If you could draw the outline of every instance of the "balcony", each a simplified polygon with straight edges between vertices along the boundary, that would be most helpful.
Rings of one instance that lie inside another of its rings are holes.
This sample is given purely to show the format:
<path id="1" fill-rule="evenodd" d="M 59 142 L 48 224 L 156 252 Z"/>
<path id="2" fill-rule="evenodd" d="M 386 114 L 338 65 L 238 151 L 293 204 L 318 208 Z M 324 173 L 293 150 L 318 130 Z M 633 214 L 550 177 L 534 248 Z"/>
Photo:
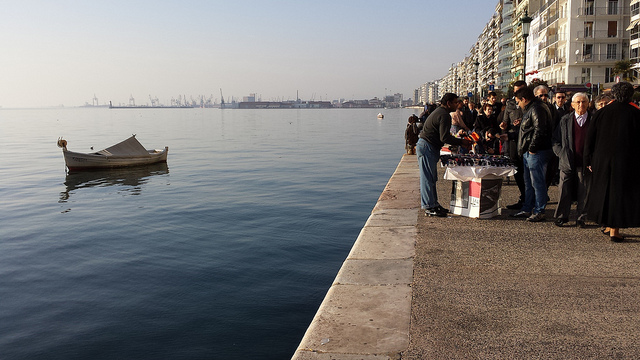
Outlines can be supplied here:
<path id="1" fill-rule="evenodd" d="M 575 61 L 579 63 L 607 62 L 619 61 L 623 59 L 622 54 L 611 54 L 604 53 L 600 54 L 579 54 L 575 55 Z"/>
<path id="2" fill-rule="evenodd" d="M 542 69 L 543 68 L 552 66 L 556 64 L 563 63 L 564 63 L 565 59 L 561 57 L 554 57 L 541 62 L 538 62 L 538 69 Z"/>
<path id="3" fill-rule="evenodd" d="M 630 11 L 630 7 L 625 7 L 618 3 L 618 6 L 592 7 L 582 7 L 578 8 L 578 16 L 594 16 L 615 15 L 629 15 Z"/>
<path id="4" fill-rule="evenodd" d="M 543 28 L 549 27 L 551 25 L 557 20 L 558 20 L 559 16 L 558 14 L 553 14 L 555 15 L 550 16 L 547 20 L 541 23 L 540 27 Z"/>
<path id="5" fill-rule="evenodd" d="M 584 31 L 577 31 L 577 39 L 596 39 L 617 38 L 621 38 L 625 36 L 626 31 L 618 30 L 614 32 L 610 32 L 607 30 L 595 30 L 597 31 L 589 30 Z"/>
<path id="6" fill-rule="evenodd" d="M 559 38 L 557 34 L 556 35 L 548 36 L 547 35 L 547 39 L 543 42 L 539 43 L 539 49 L 543 49 L 557 42 L 558 42 Z"/>

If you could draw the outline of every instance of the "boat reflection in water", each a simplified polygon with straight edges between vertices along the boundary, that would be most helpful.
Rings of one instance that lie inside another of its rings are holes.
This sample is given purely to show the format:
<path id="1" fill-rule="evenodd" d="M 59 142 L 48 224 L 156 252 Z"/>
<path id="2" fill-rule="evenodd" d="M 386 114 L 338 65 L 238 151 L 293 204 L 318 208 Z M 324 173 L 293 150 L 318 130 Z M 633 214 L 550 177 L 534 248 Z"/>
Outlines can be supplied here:
<path id="1" fill-rule="evenodd" d="M 63 203 L 68 201 L 71 194 L 75 191 L 79 189 L 95 187 L 121 186 L 126 188 L 126 192 L 131 195 L 140 195 L 144 184 L 148 182 L 152 176 L 168 174 L 168 167 L 167 163 L 156 163 L 156 164 L 122 168 L 108 169 L 77 172 L 71 172 L 67 173 L 65 182 L 66 190 L 60 193 L 60 198 L 59 202 Z"/>

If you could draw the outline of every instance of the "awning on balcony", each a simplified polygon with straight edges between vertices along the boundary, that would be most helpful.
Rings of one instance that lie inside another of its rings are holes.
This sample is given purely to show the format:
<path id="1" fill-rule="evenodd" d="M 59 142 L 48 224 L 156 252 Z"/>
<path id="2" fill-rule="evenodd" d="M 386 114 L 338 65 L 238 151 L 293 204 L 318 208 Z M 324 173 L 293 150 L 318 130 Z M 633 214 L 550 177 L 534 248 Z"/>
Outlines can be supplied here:
<path id="1" fill-rule="evenodd" d="M 629 31 L 633 29 L 640 21 L 640 20 L 632 20 L 628 28 L 625 30 Z M 640 1 L 640 0 L 637 0 L 639 1 Z"/>

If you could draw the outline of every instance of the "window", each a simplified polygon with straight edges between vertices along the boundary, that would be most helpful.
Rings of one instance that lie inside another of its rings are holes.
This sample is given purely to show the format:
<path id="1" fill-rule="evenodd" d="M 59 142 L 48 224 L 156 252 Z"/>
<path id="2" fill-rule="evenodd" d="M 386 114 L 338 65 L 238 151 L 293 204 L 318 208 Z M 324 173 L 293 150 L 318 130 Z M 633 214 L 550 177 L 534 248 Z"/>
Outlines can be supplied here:
<path id="1" fill-rule="evenodd" d="M 608 37 L 617 37 L 617 21 L 608 21 Z"/>
<path id="2" fill-rule="evenodd" d="M 640 14 L 640 3 L 635 3 L 631 5 L 631 16 L 637 15 Z"/>
<path id="3" fill-rule="evenodd" d="M 613 68 L 605 68 L 605 83 L 614 82 L 615 80 L 615 76 L 613 73 Z"/>
<path id="4" fill-rule="evenodd" d="M 593 15 L 594 13 L 594 1 L 592 0 L 585 0 L 584 15 Z"/>
<path id="5" fill-rule="evenodd" d="M 582 68 L 582 74 L 581 83 L 584 83 L 591 82 L 591 68 Z"/>
<path id="6" fill-rule="evenodd" d="M 610 60 L 612 59 L 616 59 L 617 45 L 618 44 L 607 44 L 607 53 L 606 58 Z"/>
<path id="7" fill-rule="evenodd" d="M 583 47 L 583 56 L 584 60 L 591 60 L 592 58 L 593 44 L 584 44 Z"/>
<path id="8" fill-rule="evenodd" d="M 593 36 L 593 22 L 591 21 L 585 21 L 584 24 L 584 37 L 587 38 L 592 38 Z"/>
<path id="9" fill-rule="evenodd" d="M 617 15 L 618 13 L 618 1 L 616 0 L 610 0 L 608 1 L 607 14 L 610 15 Z"/>

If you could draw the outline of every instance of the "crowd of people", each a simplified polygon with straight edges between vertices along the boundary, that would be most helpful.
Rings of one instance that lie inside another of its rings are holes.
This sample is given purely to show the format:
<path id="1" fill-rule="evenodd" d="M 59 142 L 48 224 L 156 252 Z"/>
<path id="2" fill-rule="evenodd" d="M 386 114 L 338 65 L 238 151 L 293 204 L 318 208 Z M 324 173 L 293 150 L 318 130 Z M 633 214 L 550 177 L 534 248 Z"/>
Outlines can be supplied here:
<path id="1" fill-rule="evenodd" d="M 449 211 L 439 204 L 436 191 L 437 165 L 441 148 L 446 144 L 455 151 L 508 156 L 516 166 L 515 180 L 519 191 L 519 201 L 506 207 L 515 211 L 509 216 L 525 219 L 530 222 L 546 221 L 545 209 L 549 200 L 548 186 L 559 185 L 559 200 L 553 219 L 556 226 L 564 226 L 568 223 L 572 204 L 577 201 L 575 225 L 584 229 L 588 220 L 602 225 L 601 232 L 616 242 L 624 240 L 619 228 L 640 227 L 640 191 L 634 190 L 634 183 L 640 173 L 640 168 L 634 163 L 633 140 L 640 129 L 640 108 L 632 101 L 634 86 L 625 82 L 617 83 L 610 90 L 591 100 L 589 94 L 582 92 L 572 94 L 559 90 L 552 94 L 547 85 L 529 86 L 525 81 L 518 81 L 513 84 L 514 95 L 511 99 L 503 98 L 499 101 L 495 92 L 491 92 L 479 105 L 466 97 L 460 97 L 452 93 L 445 94 L 437 105 L 425 106 L 425 111 L 418 116 L 412 115 L 409 119 L 405 134 L 407 153 L 417 155 L 420 168 L 421 206 L 428 216 L 446 217 Z"/>

